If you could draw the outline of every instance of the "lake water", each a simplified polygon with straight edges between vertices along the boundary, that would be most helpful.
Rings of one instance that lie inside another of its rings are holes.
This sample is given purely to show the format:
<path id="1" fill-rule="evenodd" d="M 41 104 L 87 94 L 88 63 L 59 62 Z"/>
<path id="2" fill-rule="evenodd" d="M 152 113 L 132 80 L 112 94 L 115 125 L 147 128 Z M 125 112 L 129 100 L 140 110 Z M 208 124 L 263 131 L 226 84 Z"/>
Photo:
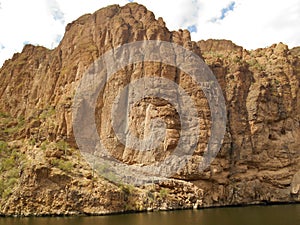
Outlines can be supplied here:
<path id="1" fill-rule="evenodd" d="M 139 213 L 135 214 L 128 214 L 104 216 L 87 217 L 83 216 L 79 217 L 59 217 L 31 218 L 0 218 L 0 225 L 195 225 L 193 224 L 202 225 L 300 225 L 300 204 L 294 205 L 284 205 L 262 206 L 239 207 L 225 208 L 217 208 L 194 210 L 188 210 L 165 212 Z"/>

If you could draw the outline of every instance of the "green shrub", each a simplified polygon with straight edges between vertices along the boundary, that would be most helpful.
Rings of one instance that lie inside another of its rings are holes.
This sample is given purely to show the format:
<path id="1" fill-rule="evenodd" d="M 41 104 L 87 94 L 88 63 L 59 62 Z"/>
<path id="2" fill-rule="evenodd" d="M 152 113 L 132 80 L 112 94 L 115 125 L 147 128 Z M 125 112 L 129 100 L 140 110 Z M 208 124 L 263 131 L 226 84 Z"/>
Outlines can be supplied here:
<path id="1" fill-rule="evenodd" d="M 18 117 L 17 120 L 13 118 L 7 118 L 6 125 L 10 122 L 16 122 L 18 123 L 14 126 L 8 127 L 5 128 L 7 129 L 4 129 L 4 133 L 9 134 L 14 134 L 18 132 L 22 129 L 24 128 L 25 123 L 25 119 L 22 115 L 21 117 Z"/>
<path id="2" fill-rule="evenodd" d="M 18 178 L 20 173 L 19 169 L 15 168 L 12 169 L 7 172 L 7 176 L 12 179 L 14 179 Z"/>
<path id="3" fill-rule="evenodd" d="M 1 197 L 3 198 L 7 198 L 13 191 L 13 187 L 17 184 L 18 180 L 18 178 L 12 177 L 13 178 L 9 178 L 3 182 L 3 180 L 0 185 L 1 185 L 0 189 Z"/>
<path id="4" fill-rule="evenodd" d="M 18 131 L 18 127 L 16 126 L 12 127 L 11 127 L 4 129 L 4 133 L 11 134 L 13 134 L 17 132 Z"/>
<path id="5" fill-rule="evenodd" d="M 2 141 L 0 141 L 0 155 L 6 153 L 8 148 L 8 144 L 6 142 Z"/>
<path id="6" fill-rule="evenodd" d="M 98 163 L 94 165 L 93 166 L 93 170 L 97 171 L 98 173 L 99 174 L 106 179 L 107 179 L 112 182 L 117 183 L 119 183 L 119 179 L 115 174 L 115 172 L 111 169 L 109 164 L 104 164 Z"/>
<path id="7" fill-rule="evenodd" d="M 134 189 L 134 186 L 127 184 L 121 184 L 120 186 L 121 190 L 125 193 L 124 194 L 128 195 L 132 193 L 133 193 Z"/>
<path id="8" fill-rule="evenodd" d="M 10 187 L 6 187 L 8 188 L 5 188 L 2 194 L 2 198 L 4 198 L 4 199 L 8 197 L 12 192 L 12 189 Z"/>
<path id="9" fill-rule="evenodd" d="M 20 127 L 24 126 L 25 122 L 25 117 L 24 116 L 20 116 L 19 118 L 18 116 L 18 126 Z"/>
<path id="10" fill-rule="evenodd" d="M 0 198 L 3 192 L 4 192 L 5 188 L 4 185 L 5 187 L 5 181 L 4 183 L 3 179 L 0 178 Z"/>
<path id="11" fill-rule="evenodd" d="M 0 113 L 0 118 L 6 118 L 10 117 L 8 114 L 1 112 Z"/>
<path id="12" fill-rule="evenodd" d="M 11 187 L 15 185 L 18 181 L 18 179 L 16 177 L 12 177 L 8 179 L 7 182 L 6 186 L 9 187 Z"/>
<path id="13" fill-rule="evenodd" d="M 44 152 L 46 150 L 48 145 L 49 145 L 49 142 L 47 141 L 46 141 L 41 144 L 41 148 Z"/>
<path id="14" fill-rule="evenodd" d="M 61 150 L 65 150 L 64 151 L 69 148 L 69 147 L 68 143 L 62 140 L 61 140 L 57 142 L 56 145 L 57 149 Z"/>
<path id="15" fill-rule="evenodd" d="M 165 188 L 163 188 L 161 189 L 159 194 L 161 198 L 166 198 L 169 193 L 169 190 Z"/>
<path id="16" fill-rule="evenodd" d="M 13 158 L 11 157 L 7 158 L 3 158 L 1 161 L 1 163 L 0 170 L 1 172 L 8 171 L 13 167 L 15 166 L 15 162 Z"/>
<path id="17" fill-rule="evenodd" d="M 233 59 L 233 62 L 236 63 L 240 63 L 242 60 L 239 56 L 235 56 Z"/>
<path id="18" fill-rule="evenodd" d="M 54 115 L 55 113 L 56 112 L 54 107 L 52 106 L 47 106 L 42 112 L 39 116 L 40 119 L 46 119 Z"/>
<path id="19" fill-rule="evenodd" d="M 52 165 L 62 170 L 62 171 L 70 173 L 72 171 L 73 167 L 73 163 L 69 161 L 65 161 L 61 159 L 54 159 L 52 160 L 51 161 L 51 165 Z"/>
<path id="20" fill-rule="evenodd" d="M 60 150 L 64 151 L 64 155 L 67 155 L 67 151 L 70 147 L 67 142 L 63 141 L 65 140 L 61 140 L 56 143 L 56 147 L 59 151 Z"/>
<path id="21" fill-rule="evenodd" d="M 73 168 L 73 163 L 68 161 L 61 163 L 59 166 L 60 169 L 66 172 L 71 172 Z"/>
<path id="22" fill-rule="evenodd" d="M 18 182 L 20 174 L 21 171 L 24 166 L 25 155 L 23 154 L 13 147 L 11 147 L 5 142 L 1 141 L 0 144 L 1 151 L 0 154 L 0 171 L 1 175 L 0 182 L 0 198 L 7 198 L 12 192 L 15 186 Z"/>

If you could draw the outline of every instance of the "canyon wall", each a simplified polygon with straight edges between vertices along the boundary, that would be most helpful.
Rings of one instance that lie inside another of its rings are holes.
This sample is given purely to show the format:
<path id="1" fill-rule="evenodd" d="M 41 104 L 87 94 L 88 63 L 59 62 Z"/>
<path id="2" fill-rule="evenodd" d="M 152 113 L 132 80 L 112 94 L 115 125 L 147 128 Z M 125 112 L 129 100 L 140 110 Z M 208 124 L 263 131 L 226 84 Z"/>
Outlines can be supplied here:
<path id="1" fill-rule="evenodd" d="M 16 53 L 12 59 L 6 61 L 0 71 L 0 144 L 1 150 L 0 211 L 1 215 L 47 215 L 102 214 L 128 211 L 155 210 L 232 205 L 289 202 L 300 202 L 300 94 L 299 90 L 300 74 L 300 57 L 299 48 L 290 49 L 282 43 L 275 44 L 267 48 L 249 51 L 227 40 L 210 40 L 193 42 L 187 30 L 168 31 L 162 18 L 155 19 L 154 14 L 141 5 L 131 3 L 123 7 L 113 5 L 83 16 L 68 25 L 62 40 L 57 48 L 50 50 L 40 46 L 26 45 L 21 53 Z M 163 160 L 176 148 L 180 134 L 180 118 L 173 106 L 161 98 L 146 98 L 137 103 L 130 112 L 130 127 L 140 139 L 148 134 L 147 121 L 159 118 L 166 123 L 166 135 L 157 148 L 145 153 L 128 148 L 119 142 L 111 126 L 111 107 L 116 96 L 126 85 L 140 78 L 152 76 L 166 78 L 179 84 L 193 99 L 198 110 L 199 140 L 192 158 L 185 166 L 168 180 L 138 187 L 113 182 L 113 178 L 108 180 L 94 172 L 80 154 L 74 135 L 72 120 L 73 98 L 84 73 L 94 61 L 106 52 L 123 44 L 146 40 L 160 40 L 180 45 L 202 58 L 209 66 L 214 73 L 222 89 L 227 109 L 227 125 L 224 140 L 220 151 L 208 169 L 199 172 L 197 165 L 207 145 L 211 126 L 211 114 L 209 105 L 204 93 L 187 74 L 175 67 L 156 62 L 135 63 L 127 66 L 113 75 L 106 83 L 105 87 L 98 97 L 95 114 L 97 130 L 106 147 L 113 157 L 127 164 L 142 164 L 146 165 Z"/>

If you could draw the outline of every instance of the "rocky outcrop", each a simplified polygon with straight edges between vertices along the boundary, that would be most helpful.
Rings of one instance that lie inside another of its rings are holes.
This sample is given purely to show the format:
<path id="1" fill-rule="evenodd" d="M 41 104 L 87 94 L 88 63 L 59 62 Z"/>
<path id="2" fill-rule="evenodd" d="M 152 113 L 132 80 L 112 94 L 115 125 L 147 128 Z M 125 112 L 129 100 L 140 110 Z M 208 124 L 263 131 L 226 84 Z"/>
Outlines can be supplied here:
<path id="1" fill-rule="evenodd" d="M 0 132 L 2 155 L 19 165 L 14 173 L 7 172 L 13 167 L 5 160 L 7 167 L 1 167 L 2 181 L 6 183 L 5 190 L 0 189 L 1 214 L 13 215 L 90 214 L 100 214 L 129 211 L 168 209 L 276 202 L 299 202 L 300 141 L 300 95 L 299 91 L 300 73 L 300 59 L 298 48 L 289 50 L 287 46 L 281 43 L 266 48 L 249 51 L 226 40 L 212 40 L 192 42 L 188 31 L 169 31 L 161 18 L 156 19 L 154 14 L 141 5 L 132 3 L 122 7 L 113 5 L 82 17 L 68 25 L 63 39 L 57 48 L 51 50 L 38 46 L 26 45 L 21 53 L 15 54 L 11 60 L 6 61 L 0 71 Z M 138 152 L 126 147 L 119 142 L 111 127 L 110 113 L 113 102 L 119 91 L 129 83 L 141 77 L 154 76 L 167 78 L 179 84 L 193 99 L 198 108 L 200 129 L 199 142 L 193 157 L 186 166 L 169 180 L 136 188 L 131 186 L 112 183 L 94 173 L 79 153 L 74 136 L 72 122 L 72 110 L 75 91 L 84 73 L 92 62 L 109 50 L 123 44 L 143 40 L 161 40 L 179 44 L 203 58 L 215 74 L 222 89 L 226 101 L 227 113 L 227 129 L 221 150 L 209 168 L 202 172 L 197 171 L 197 163 L 204 151 L 210 134 L 211 118 L 209 105 L 203 91 L 193 83 L 185 73 L 174 67 L 160 63 L 138 63 L 127 66 L 112 76 L 98 98 L 96 110 L 96 120 L 98 132 L 106 147 L 115 158 L 129 164 L 150 164 L 164 159 L 173 151 L 179 141 L 180 121 L 178 113 L 167 101 L 157 98 L 146 98 L 134 106 L 130 113 L 131 127 L 137 137 L 147 136 L 147 122 L 160 117 L 166 124 L 166 135 L 157 148 L 146 152 Z"/>
<path id="2" fill-rule="evenodd" d="M 268 48 L 248 51 L 228 41 L 217 40 L 198 41 L 204 57 L 218 78 L 226 96 L 228 115 L 228 133 L 227 137 L 228 145 L 223 145 L 223 150 L 227 149 L 227 153 L 217 166 L 217 175 L 212 174 L 211 178 L 215 182 L 205 182 L 210 189 L 215 188 L 215 200 L 208 197 L 207 201 L 214 205 L 224 201 L 232 204 L 270 202 L 299 201 L 299 195 L 293 196 L 291 182 L 294 176 L 299 170 L 299 81 L 299 57 L 285 45 L 281 43 L 273 45 Z M 200 186 L 203 181 L 196 181 Z"/>
<path id="3" fill-rule="evenodd" d="M 113 184 L 98 176 L 93 171 L 80 156 L 73 134 L 72 119 L 72 107 L 75 90 L 84 72 L 95 59 L 108 50 L 125 43 L 140 40 L 162 40 L 169 41 L 173 39 L 182 44 L 188 45 L 191 41 L 188 31 L 169 32 L 161 18 L 156 20 L 154 14 L 141 5 L 135 4 L 129 4 L 123 7 L 115 5 L 102 9 L 92 14 L 85 15 L 67 26 L 65 35 L 59 46 L 54 51 L 38 46 L 26 45 L 21 53 L 15 54 L 12 59 L 5 62 L 0 72 L 1 85 L 0 89 L 1 129 L 0 136 L 6 148 L 18 151 L 22 160 L 15 160 L 20 164 L 13 174 L 8 173 L 11 167 L 4 168 L 0 171 L 5 175 L 3 181 L 7 184 L 1 192 L 1 214 L 12 215 L 45 215 L 78 214 L 82 213 L 91 214 L 98 214 L 142 210 L 171 209 L 193 207 L 200 202 L 202 193 L 200 188 L 183 181 L 173 181 L 168 184 L 163 183 L 138 189 L 127 185 Z M 134 76 L 141 71 L 160 71 L 161 65 L 149 65 L 138 65 L 134 74 L 132 68 L 125 68 L 126 73 Z M 116 88 L 115 81 L 122 82 L 131 76 L 125 76 L 122 70 L 111 83 Z M 109 102 L 116 90 L 114 87 L 103 101 Z M 167 70 L 173 73 L 174 69 L 165 67 L 161 73 L 168 74 Z M 108 142 L 108 146 L 113 146 L 116 142 Z M 103 128 L 107 119 L 103 117 Z M 125 153 L 124 158 L 129 157 L 130 153 Z M 102 111 L 105 116 L 107 107 Z M 12 156 L 6 155 L 7 159 Z"/>

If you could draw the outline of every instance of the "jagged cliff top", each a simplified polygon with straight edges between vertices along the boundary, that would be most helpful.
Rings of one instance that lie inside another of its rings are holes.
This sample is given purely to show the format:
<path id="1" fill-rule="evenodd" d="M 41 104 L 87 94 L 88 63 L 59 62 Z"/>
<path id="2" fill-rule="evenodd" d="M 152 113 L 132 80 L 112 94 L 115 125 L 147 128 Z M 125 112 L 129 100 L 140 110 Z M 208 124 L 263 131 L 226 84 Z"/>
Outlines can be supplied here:
<path id="1" fill-rule="evenodd" d="M 166 31 L 169 31 L 161 17 L 156 19 L 154 14 L 141 4 L 135 3 L 129 3 L 123 7 L 116 4 L 105 7 L 98 10 L 91 14 L 85 14 L 67 25 L 65 30 L 65 34 L 61 42 L 57 48 L 59 48 L 63 45 L 68 45 L 73 44 L 79 39 L 72 40 L 74 43 L 70 42 L 70 38 L 74 37 L 74 33 L 77 36 L 84 36 L 81 38 L 87 38 L 88 35 L 77 35 L 81 32 L 83 32 L 82 27 L 88 26 L 90 31 L 91 30 L 99 26 L 106 26 L 109 22 L 109 24 L 104 32 L 117 29 L 123 26 L 127 26 L 134 30 L 147 30 L 156 27 L 160 27 Z M 202 45 L 203 51 L 209 50 L 207 49 L 221 51 L 242 49 L 243 47 L 239 46 L 228 40 L 224 40 L 208 39 L 199 41 L 199 44 Z M 128 38 L 127 43 L 141 39 L 141 37 L 128 36 L 128 34 L 123 34 Z M 188 30 L 180 30 L 177 32 L 184 33 L 186 40 L 190 39 L 190 34 Z M 30 44 L 24 46 L 22 52 L 27 51 L 33 51 L 30 49 L 34 46 Z M 300 56 L 299 47 L 295 47 L 290 51 L 294 54 Z M 153 39 L 150 32 L 146 38 L 150 40 Z M 116 47 L 118 43 L 117 40 L 113 40 Z M 12 60 L 16 58 L 19 53 L 16 53 Z M 164 41 L 170 41 L 168 38 L 164 37 Z M 270 46 L 271 49 L 277 44 Z M 35 46 L 39 48 L 44 48 L 40 46 Z M 178 33 L 174 31 L 170 33 Z"/>
<path id="2" fill-rule="evenodd" d="M 26 113 L 26 108 L 32 108 L 33 106 L 41 108 L 45 107 L 46 101 L 42 100 L 44 96 L 56 102 L 52 89 L 64 84 L 69 84 L 80 77 L 74 77 L 74 72 L 71 76 L 69 71 L 77 71 L 77 75 L 83 72 L 88 65 L 108 50 L 125 43 L 142 40 L 158 40 L 174 42 L 181 45 L 193 51 L 198 55 L 212 53 L 219 55 L 243 58 L 249 55 L 263 55 L 277 54 L 276 51 L 283 51 L 287 54 L 291 54 L 299 57 L 299 47 L 289 50 L 287 46 L 281 43 L 272 45 L 266 48 L 249 51 L 227 40 L 202 40 L 196 43 L 191 40 L 189 30 L 169 31 L 162 18 L 156 19 L 153 13 L 147 9 L 142 5 L 135 3 L 130 3 L 122 7 L 116 5 L 112 5 L 101 9 L 91 14 L 84 15 L 67 25 L 65 34 L 58 47 L 52 50 L 47 49 L 41 46 L 25 45 L 21 53 L 16 53 L 11 59 L 6 61 L 1 69 L 2 78 L 1 76 L 2 87 L 13 86 L 17 86 L 22 83 L 31 83 L 33 74 L 30 76 L 21 76 L 22 72 L 25 68 L 29 69 L 32 68 L 36 71 L 34 76 L 41 74 L 56 74 L 57 78 L 50 78 L 58 81 L 58 84 L 43 88 L 37 88 L 35 95 L 27 98 L 34 98 L 39 97 L 31 107 L 29 102 L 20 108 L 20 98 L 16 98 L 14 106 L 18 105 L 18 107 L 7 106 L 7 102 L 2 103 L 3 109 L 12 110 L 12 115 L 20 115 Z M 46 75 L 39 78 L 42 83 L 50 77 Z M 19 76 L 13 76 L 11 73 L 15 74 L 20 73 Z M 0 95 L 4 95 L 4 90 L 1 91 Z"/>

